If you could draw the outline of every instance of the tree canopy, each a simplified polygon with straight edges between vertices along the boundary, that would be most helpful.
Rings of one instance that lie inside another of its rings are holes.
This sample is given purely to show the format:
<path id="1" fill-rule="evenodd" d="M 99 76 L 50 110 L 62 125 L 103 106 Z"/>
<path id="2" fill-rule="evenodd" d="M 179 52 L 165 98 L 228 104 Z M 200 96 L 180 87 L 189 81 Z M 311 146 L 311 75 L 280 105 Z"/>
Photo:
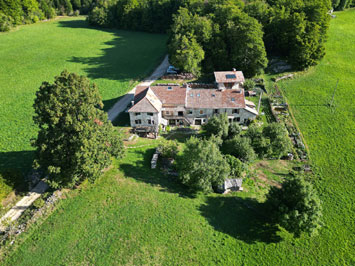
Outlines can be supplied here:
<path id="1" fill-rule="evenodd" d="M 322 213 L 321 203 L 317 195 L 316 191 L 310 183 L 304 180 L 303 176 L 293 176 L 286 179 L 282 184 L 282 188 L 272 187 L 267 195 L 266 203 L 270 212 L 270 216 L 274 218 L 274 221 L 296 236 L 298 237 L 303 232 L 311 234 L 315 234 L 322 225 L 321 219 Z"/>
<path id="2" fill-rule="evenodd" d="M 236 136 L 234 138 L 224 141 L 222 148 L 223 153 L 232 155 L 244 162 L 250 162 L 254 160 L 256 156 L 254 151 L 251 145 L 250 144 L 250 139 L 247 137 Z"/>
<path id="3" fill-rule="evenodd" d="M 96 85 L 90 83 L 86 77 L 63 71 L 60 76 L 56 77 L 54 83 L 43 82 L 39 90 L 36 95 L 34 106 L 35 112 L 34 121 L 39 128 L 38 138 L 33 141 L 33 145 L 36 149 L 36 157 L 34 166 L 43 170 L 47 176 L 50 185 L 55 188 L 60 187 L 71 187 L 86 179 L 93 181 L 99 176 L 104 168 L 109 166 L 111 162 L 111 156 L 120 157 L 124 152 L 122 139 L 118 131 L 114 129 L 105 112 L 102 110 L 103 104 Z"/>
<path id="4" fill-rule="evenodd" d="M 212 136 L 212 135 L 220 137 L 225 138 L 228 136 L 229 128 L 229 123 L 228 118 L 226 113 L 222 113 L 222 114 L 212 116 L 202 127 L 205 132 L 207 136 Z"/>
<path id="5" fill-rule="evenodd" d="M 230 173 L 230 168 L 228 163 L 224 158 L 220 151 L 218 146 L 213 139 L 207 140 L 203 140 L 193 137 L 186 142 L 186 147 L 180 158 L 178 158 L 178 164 L 180 180 L 192 190 L 196 192 L 198 191 L 209 192 L 223 183 Z"/>

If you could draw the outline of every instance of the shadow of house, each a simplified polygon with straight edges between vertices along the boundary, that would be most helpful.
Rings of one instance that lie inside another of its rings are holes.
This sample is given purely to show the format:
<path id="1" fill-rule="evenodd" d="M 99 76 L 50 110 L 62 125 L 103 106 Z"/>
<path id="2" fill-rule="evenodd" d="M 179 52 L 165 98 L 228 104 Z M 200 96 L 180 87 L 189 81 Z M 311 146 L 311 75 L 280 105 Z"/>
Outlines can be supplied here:
<path id="1" fill-rule="evenodd" d="M 200 212 L 215 229 L 216 230 L 227 234 L 235 238 L 250 244 L 258 242 L 271 243 L 276 243 L 281 241 L 281 237 L 277 235 L 278 230 L 277 226 L 269 223 L 267 217 L 264 216 L 263 211 L 263 204 L 258 203 L 256 200 L 248 198 L 245 199 L 229 196 L 223 197 L 208 197 L 206 203 L 200 207 Z"/>
<path id="2" fill-rule="evenodd" d="M 125 176 L 133 178 L 138 181 L 146 183 L 159 188 L 160 191 L 164 192 L 173 193 L 177 193 L 181 197 L 186 197 L 191 198 L 195 196 L 190 193 L 186 187 L 182 185 L 177 182 L 176 178 L 163 174 L 159 168 L 159 163 L 157 169 L 151 169 L 151 164 L 150 166 L 151 159 L 156 149 L 150 149 L 143 151 L 138 149 L 133 151 L 138 156 L 144 159 L 140 160 L 136 160 L 133 164 L 120 164 L 119 168 L 123 171 Z"/>

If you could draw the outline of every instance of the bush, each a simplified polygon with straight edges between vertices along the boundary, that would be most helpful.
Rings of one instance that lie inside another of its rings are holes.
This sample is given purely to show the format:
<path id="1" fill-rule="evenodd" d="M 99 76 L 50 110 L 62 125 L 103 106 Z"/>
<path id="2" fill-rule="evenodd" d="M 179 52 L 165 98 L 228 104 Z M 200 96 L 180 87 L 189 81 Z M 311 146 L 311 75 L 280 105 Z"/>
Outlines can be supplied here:
<path id="1" fill-rule="evenodd" d="M 12 21 L 11 17 L 6 16 L 4 13 L 0 12 L 0 31 L 5 32 L 5 31 L 9 31 L 13 26 L 13 19 Z"/>
<path id="2" fill-rule="evenodd" d="M 74 16 L 79 16 L 80 15 L 80 11 L 79 10 L 75 10 L 74 12 Z"/>
<path id="3" fill-rule="evenodd" d="M 179 149 L 178 145 L 176 141 L 166 141 L 158 146 L 158 149 L 160 153 L 163 158 L 174 159 L 175 159 L 179 151 Z"/>
<path id="4" fill-rule="evenodd" d="M 225 154 L 229 154 L 234 156 L 244 162 L 249 162 L 254 160 L 256 156 L 254 151 L 250 144 L 250 139 L 246 137 L 242 137 L 238 136 L 231 139 L 227 140 L 223 143 L 222 150 Z"/>
<path id="5" fill-rule="evenodd" d="M 219 137 L 226 138 L 228 135 L 229 123 L 228 118 L 226 113 L 225 113 L 213 116 L 209 119 L 207 123 L 202 126 L 203 130 L 205 130 L 206 135 L 210 137 L 210 136 L 214 135 Z"/>
<path id="6" fill-rule="evenodd" d="M 241 178 L 243 173 L 246 169 L 244 164 L 238 159 L 233 156 L 229 155 L 225 155 L 225 159 L 229 165 L 230 169 L 230 172 L 229 177 L 234 179 L 235 178 Z"/>
<path id="7" fill-rule="evenodd" d="M 266 138 L 263 136 L 263 132 L 261 127 L 254 124 L 254 125 L 249 126 L 248 131 L 247 129 L 246 136 L 250 137 L 251 142 L 251 146 L 252 146 L 256 154 L 261 158 L 267 157 L 271 155 L 272 153 L 272 149 L 270 145 L 270 139 Z"/>
<path id="8" fill-rule="evenodd" d="M 252 79 L 247 79 L 244 83 L 244 88 L 246 91 L 253 90 L 256 84 L 255 83 Z"/>
<path id="9" fill-rule="evenodd" d="M 263 131 L 263 135 L 270 140 L 270 146 L 272 151 L 272 155 L 278 158 L 280 158 L 285 155 L 291 150 L 292 146 L 286 129 L 283 124 L 282 124 L 275 122 L 264 127 Z"/>
<path id="10" fill-rule="evenodd" d="M 229 124 L 228 134 L 228 138 L 230 139 L 236 136 L 239 136 L 242 130 L 241 126 L 237 123 L 235 122 L 233 122 Z"/>

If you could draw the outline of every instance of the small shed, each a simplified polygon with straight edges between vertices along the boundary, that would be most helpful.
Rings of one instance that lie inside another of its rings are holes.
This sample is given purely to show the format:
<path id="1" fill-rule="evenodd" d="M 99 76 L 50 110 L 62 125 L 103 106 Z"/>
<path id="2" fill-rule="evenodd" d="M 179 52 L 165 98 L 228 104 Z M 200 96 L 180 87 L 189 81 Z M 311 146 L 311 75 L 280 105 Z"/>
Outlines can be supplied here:
<path id="1" fill-rule="evenodd" d="M 242 191 L 243 189 L 242 184 L 243 180 L 242 178 L 238 178 L 236 179 L 227 179 L 224 181 L 223 188 L 223 192 L 224 194 L 229 192 L 232 191 Z"/>

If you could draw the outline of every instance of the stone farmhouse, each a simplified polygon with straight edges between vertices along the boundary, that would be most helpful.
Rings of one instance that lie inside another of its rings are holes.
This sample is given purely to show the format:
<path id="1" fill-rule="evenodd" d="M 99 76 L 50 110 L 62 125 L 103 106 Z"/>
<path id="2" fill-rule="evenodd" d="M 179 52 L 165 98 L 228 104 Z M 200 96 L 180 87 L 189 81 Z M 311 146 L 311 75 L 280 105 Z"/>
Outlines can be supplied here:
<path id="1" fill-rule="evenodd" d="M 163 128 L 168 125 L 201 125 L 207 122 L 210 117 L 222 113 L 227 113 L 230 122 L 236 122 L 243 124 L 250 120 L 255 119 L 258 114 L 253 103 L 245 99 L 243 85 L 245 80 L 242 71 L 231 71 L 215 72 L 215 88 L 192 88 L 186 85 L 142 86 L 137 86 L 132 104 L 133 106 L 129 109 L 130 121 L 131 125 L 136 132 L 157 133 L 160 126 Z"/>

